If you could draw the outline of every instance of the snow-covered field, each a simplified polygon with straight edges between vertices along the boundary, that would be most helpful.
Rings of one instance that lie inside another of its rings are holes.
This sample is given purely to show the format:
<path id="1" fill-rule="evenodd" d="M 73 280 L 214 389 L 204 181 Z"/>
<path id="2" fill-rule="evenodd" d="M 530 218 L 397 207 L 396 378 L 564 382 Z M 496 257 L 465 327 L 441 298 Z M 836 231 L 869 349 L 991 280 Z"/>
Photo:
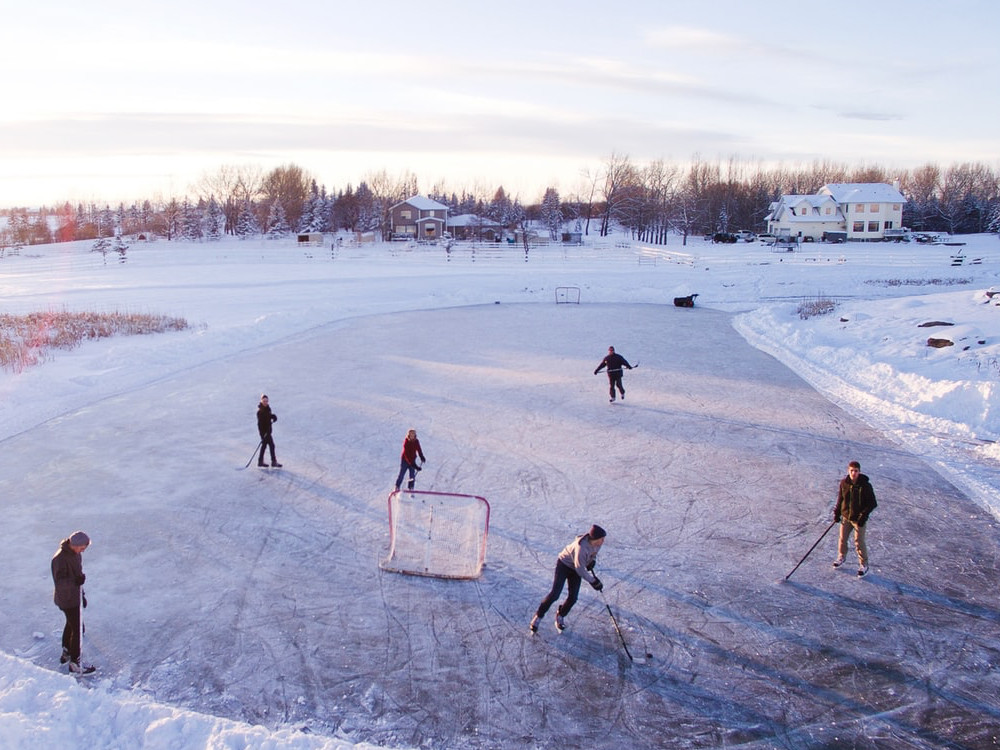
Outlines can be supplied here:
<path id="1" fill-rule="evenodd" d="M 995 236 L 974 236 L 962 247 L 903 245 L 806 245 L 801 253 L 776 254 L 759 245 L 584 246 L 531 251 L 384 245 L 333 250 L 268 241 L 134 245 L 123 262 L 89 252 L 89 243 L 32 247 L 0 261 L 1 312 L 120 310 L 181 316 L 192 325 L 187 332 L 89 342 L 21 373 L 0 372 L 0 497 L 4 498 L 3 588 L 0 628 L 0 746 L 15 747 L 592 747 L 890 747 L 995 746 L 1000 730 L 996 596 L 1000 469 L 1000 310 L 987 293 L 1000 275 L 1000 244 Z M 418 488 L 482 494 L 493 506 L 486 568 L 475 583 L 407 578 L 378 569 L 388 543 L 386 505 L 404 432 L 415 426 L 429 460 Z M 832 533 L 788 583 L 778 583 L 827 527 L 836 483 L 852 458 L 860 460 L 880 499 L 869 533 L 874 572 L 864 579 L 830 568 Z M 84 687 L 57 672 L 61 615 L 51 602 L 48 562 L 60 539 L 79 527 L 89 532 L 85 657 L 102 668 Z M 527 620 L 549 585 L 556 552 L 595 521 L 610 531 L 597 566 L 606 584 L 603 598 L 585 586 L 566 633 L 527 636 Z M 253 414 L 261 392 L 271 397 L 281 471 L 241 470 L 257 440 Z M 627 401 L 608 405 L 606 378 L 591 373 L 610 343 L 639 367 L 626 375 Z M 604 604 L 612 607 L 634 652 L 654 655 L 645 666 L 626 662 Z M 582 304 L 555 305 L 556 287 L 579 287 Z M 833 312 L 803 319 L 796 310 L 830 301 Z M 674 308 L 672 297 L 699 293 L 695 309 Z M 950 338 L 955 346 L 928 348 L 928 337 Z"/>

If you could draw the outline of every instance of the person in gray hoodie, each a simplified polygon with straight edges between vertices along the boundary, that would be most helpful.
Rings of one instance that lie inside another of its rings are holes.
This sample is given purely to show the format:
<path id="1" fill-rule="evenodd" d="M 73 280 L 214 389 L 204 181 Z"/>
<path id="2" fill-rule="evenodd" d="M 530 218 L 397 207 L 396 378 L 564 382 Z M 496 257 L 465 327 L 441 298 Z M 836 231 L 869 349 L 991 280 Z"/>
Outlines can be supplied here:
<path id="1" fill-rule="evenodd" d="M 531 632 L 537 632 L 538 623 L 561 594 L 564 586 L 568 583 L 568 594 L 566 600 L 556 608 L 555 626 L 560 632 L 565 629 L 565 618 L 569 613 L 577 600 L 582 580 L 587 580 L 596 591 L 603 590 L 603 584 L 593 572 L 598 552 L 606 539 L 606 531 L 595 523 L 586 534 L 578 536 L 560 552 L 556 562 L 552 589 L 539 605 L 529 624 Z"/>
<path id="2" fill-rule="evenodd" d="M 90 537 L 82 531 L 77 531 L 61 542 L 58 550 L 51 560 L 51 569 L 54 586 L 54 603 L 64 613 L 65 623 L 62 639 L 62 652 L 61 663 L 69 662 L 69 672 L 86 673 L 94 671 L 94 667 L 80 665 L 81 646 L 81 605 L 86 608 L 86 599 L 81 589 L 86 579 L 82 565 L 82 554 L 90 544 Z"/>

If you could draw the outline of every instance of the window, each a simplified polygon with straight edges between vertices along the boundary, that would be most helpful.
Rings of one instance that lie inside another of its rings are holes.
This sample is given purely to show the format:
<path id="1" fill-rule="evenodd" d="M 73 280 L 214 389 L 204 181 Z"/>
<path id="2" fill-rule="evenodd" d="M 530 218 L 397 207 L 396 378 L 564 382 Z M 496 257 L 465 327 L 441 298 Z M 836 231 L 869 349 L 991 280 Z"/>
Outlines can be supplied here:
<path id="1" fill-rule="evenodd" d="M 879 213 L 880 208 L 880 204 L 871 204 L 869 208 L 869 212 L 872 213 Z"/>
<path id="2" fill-rule="evenodd" d="M 825 208 L 825 214 L 828 215 L 832 214 L 832 208 L 828 206 L 828 207 Z"/>
<path id="3" fill-rule="evenodd" d="M 853 224 L 853 233 L 864 233 L 864 221 L 854 221 Z"/>
<path id="4" fill-rule="evenodd" d="M 893 228 L 893 222 L 891 221 L 885 221 L 883 224 L 883 228 L 888 230 Z"/>
<path id="5" fill-rule="evenodd" d="M 901 208 L 900 204 L 893 204 L 893 206 L 892 210 L 897 212 L 900 211 Z"/>
<path id="6" fill-rule="evenodd" d="M 879 221 L 868 221 L 868 232 L 879 232 Z"/>
<path id="7" fill-rule="evenodd" d="M 409 210 L 403 209 L 400 214 L 402 219 L 411 219 L 412 217 L 411 211 Z"/>
<path id="8" fill-rule="evenodd" d="M 864 213 L 864 204 L 856 204 L 855 212 L 858 213 Z"/>

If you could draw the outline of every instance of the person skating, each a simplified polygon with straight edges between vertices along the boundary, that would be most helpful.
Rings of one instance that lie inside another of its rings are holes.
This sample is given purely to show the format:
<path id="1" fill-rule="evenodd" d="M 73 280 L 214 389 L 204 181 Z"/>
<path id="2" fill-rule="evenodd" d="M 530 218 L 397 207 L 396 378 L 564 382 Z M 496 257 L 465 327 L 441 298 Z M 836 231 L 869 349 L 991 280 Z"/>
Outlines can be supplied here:
<path id="1" fill-rule="evenodd" d="M 536 632 L 539 622 L 562 593 L 563 588 L 568 582 L 568 592 L 566 600 L 556 608 L 555 626 L 560 631 L 565 629 L 565 618 L 569 613 L 577 600 L 582 580 L 587 580 L 596 591 L 603 590 L 603 584 L 593 572 L 598 553 L 606 538 L 606 531 L 598 525 L 594 524 L 587 533 L 578 536 L 560 552 L 556 561 L 552 588 L 539 605 L 529 624 L 530 632 Z"/>
<path id="2" fill-rule="evenodd" d="M 268 464 L 264 462 L 265 450 L 269 449 L 272 468 L 281 468 L 282 464 L 276 462 L 275 447 L 272 434 L 272 425 L 277 421 L 277 417 L 270 409 L 268 396 L 265 394 L 261 396 L 257 411 L 257 424 L 261 442 L 257 466 L 266 468 Z"/>
<path id="3" fill-rule="evenodd" d="M 406 488 L 410 490 L 414 488 L 416 472 L 420 471 L 426 461 L 415 429 L 409 429 L 404 439 L 400 459 L 400 469 L 395 484 L 395 490 L 399 491 L 405 474 L 409 471 L 409 479 Z M 416 462 L 418 455 L 421 462 L 419 466 Z"/>
<path id="4" fill-rule="evenodd" d="M 623 401 L 625 394 L 622 382 L 623 367 L 631 370 L 632 367 L 625 358 L 616 352 L 613 346 L 609 346 L 608 354 L 604 357 L 594 373 L 596 375 L 603 369 L 607 368 L 607 373 L 609 381 L 609 391 L 610 401 L 614 402 L 616 398 L 616 387 Z"/>
<path id="5" fill-rule="evenodd" d="M 81 605 L 86 608 L 86 599 L 82 590 L 86 577 L 83 571 L 82 554 L 90 544 L 90 537 L 82 531 L 77 531 L 61 541 L 59 548 L 51 560 L 51 570 L 54 586 L 54 603 L 65 615 L 65 624 L 62 636 L 62 653 L 60 663 L 69 663 L 68 669 L 71 673 L 88 674 L 96 670 L 93 666 L 81 664 Z"/>
<path id="6" fill-rule="evenodd" d="M 864 577 L 869 571 L 869 560 L 866 542 L 866 525 L 870 514 L 877 506 L 876 498 L 868 476 L 861 473 L 859 461 L 851 461 L 848 465 L 848 474 L 840 481 L 834 513 L 834 521 L 840 523 L 838 543 L 838 555 L 833 564 L 836 569 L 844 563 L 848 546 L 848 539 L 853 529 L 855 537 L 855 546 L 859 562 L 858 577 Z"/>

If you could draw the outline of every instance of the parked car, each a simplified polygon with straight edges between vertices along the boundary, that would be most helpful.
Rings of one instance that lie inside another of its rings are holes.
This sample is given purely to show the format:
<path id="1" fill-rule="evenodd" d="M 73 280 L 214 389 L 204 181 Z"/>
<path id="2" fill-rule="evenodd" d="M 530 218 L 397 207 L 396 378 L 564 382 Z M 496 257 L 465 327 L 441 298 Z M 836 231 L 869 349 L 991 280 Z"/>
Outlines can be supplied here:
<path id="1" fill-rule="evenodd" d="M 765 244 L 769 244 L 773 243 L 775 239 L 775 235 L 768 233 L 764 233 L 757 235 L 757 239 L 761 242 Z"/>
<path id="2" fill-rule="evenodd" d="M 847 239 L 847 231 L 827 231 L 822 234 L 821 241 L 834 244 L 845 243 Z"/>
<path id="3" fill-rule="evenodd" d="M 736 243 L 738 240 L 737 235 L 726 232 L 718 232 L 713 235 L 712 239 L 713 243 L 727 243 L 725 244 Z"/>
<path id="4" fill-rule="evenodd" d="M 742 241 L 747 242 L 752 242 L 756 240 L 758 236 L 754 232 L 747 230 L 741 230 L 736 233 L 737 238 Z"/>

